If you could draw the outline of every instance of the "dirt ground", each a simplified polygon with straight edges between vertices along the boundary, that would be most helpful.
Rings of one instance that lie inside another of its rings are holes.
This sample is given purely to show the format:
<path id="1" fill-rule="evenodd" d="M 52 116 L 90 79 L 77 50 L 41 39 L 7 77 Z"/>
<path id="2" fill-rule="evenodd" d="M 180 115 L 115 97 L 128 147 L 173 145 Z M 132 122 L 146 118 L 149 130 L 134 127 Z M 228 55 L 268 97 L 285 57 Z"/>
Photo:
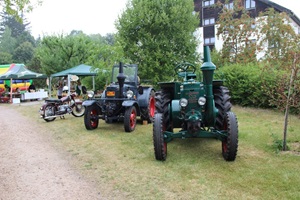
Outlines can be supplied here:
<path id="1" fill-rule="evenodd" d="M 19 115 L 14 109 L 14 105 L 10 106 L 0 106 L 0 154 L 1 158 L 0 163 L 0 200 L 16 200 L 20 199 L 24 200 L 43 199 L 66 199 L 70 200 L 77 199 L 103 199 L 100 192 L 95 185 L 92 180 L 88 180 L 81 175 L 80 172 L 73 168 L 71 164 L 71 158 L 66 155 L 58 149 L 55 148 L 50 138 L 44 129 L 27 118 Z"/>

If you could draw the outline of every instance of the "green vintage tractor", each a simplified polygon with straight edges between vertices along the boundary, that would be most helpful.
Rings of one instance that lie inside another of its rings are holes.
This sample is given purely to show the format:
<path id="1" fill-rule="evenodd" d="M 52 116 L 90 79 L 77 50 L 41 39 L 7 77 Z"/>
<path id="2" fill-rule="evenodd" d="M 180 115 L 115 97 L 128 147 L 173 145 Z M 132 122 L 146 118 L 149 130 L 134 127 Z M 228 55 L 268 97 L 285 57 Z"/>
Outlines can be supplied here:
<path id="1" fill-rule="evenodd" d="M 201 68 L 203 75 L 203 82 L 196 81 L 196 67 L 192 64 L 186 62 L 176 66 L 175 70 L 179 77 L 183 78 L 183 82 L 159 82 L 160 88 L 155 94 L 156 104 L 155 103 L 156 111 L 153 124 L 153 138 L 155 158 L 162 161 L 166 160 L 167 154 L 167 143 L 176 138 L 214 138 L 221 141 L 222 152 L 223 158 L 227 161 L 234 161 L 236 157 L 238 148 L 238 124 L 236 116 L 231 110 L 232 106 L 230 102 L 229 90 L 223 86 L 223 81 L 218 80 L 213 80 L 214 71 L 216 67 L 211 61 L 210 52 L 209 47 L 204 47 L 204 62 Z M 175 133 L 174 130 L 180 130 Z"/>

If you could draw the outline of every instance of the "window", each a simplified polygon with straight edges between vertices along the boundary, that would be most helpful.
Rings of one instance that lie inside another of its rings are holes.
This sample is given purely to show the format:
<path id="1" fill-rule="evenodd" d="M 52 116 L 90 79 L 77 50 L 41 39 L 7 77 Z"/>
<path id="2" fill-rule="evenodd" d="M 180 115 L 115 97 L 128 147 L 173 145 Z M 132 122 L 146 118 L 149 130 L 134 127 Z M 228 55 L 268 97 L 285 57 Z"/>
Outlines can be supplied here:
<path id="1" fill-rule="evenodd" d="M 232 1 L 231 3 L 225 4 L 224 3 L 224 7 L 228 9 L 233 10 L 234 5 Z"/>
<path id="2" fill-rule="evenodd" d="M 205 45 L 214 44 L 215 42 L 215 38 L 213 37 L 209 37 L 211 38 L 206 38 L 204 39 L 204 43 Z"/>
<path id="3" fill-rule="evenodd" d="M 213 18 L 207 18 L 209 19 L 204 19 L 203 25 L 205 26 L 206 25 L 211 25 L 215 24 L 215 19 Z"/>
<path id="4" fill-rule="evenodd" d="M 255 0 L 245 0 L 245 8 L 247 9 L 251 9 L 255 8 L 256 3 Z"/>
<path id="5" fill-rule="evenodd" d="M 207 7 L 213 5 L 214 4 L 214 0 L 205 0 L 207 1 L 203 1 L 203 7 Z"/>

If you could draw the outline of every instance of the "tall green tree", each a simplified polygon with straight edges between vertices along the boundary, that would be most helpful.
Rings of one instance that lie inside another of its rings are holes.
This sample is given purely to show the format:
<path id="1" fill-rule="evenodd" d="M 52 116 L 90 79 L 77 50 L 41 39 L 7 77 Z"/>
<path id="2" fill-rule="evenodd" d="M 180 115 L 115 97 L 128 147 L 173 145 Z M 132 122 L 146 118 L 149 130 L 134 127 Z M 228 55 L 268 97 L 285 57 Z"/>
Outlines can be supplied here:
<path id="1" fill-rule="evenodd" d="M 260 45 L 265 47 L 263 50 L 265 54 L 264 58 L 270 60 L 284 59 L 290 53 L 290 49 L 294 46 L 295 42 L 296 34 L 292 27 L 289 23 L 289 18 L 287 14 L 283 12 L 283 13 L 277 12 L 272 8 L 266 10 L 266 12 L 260 14 L 260 19 L 258 25 L 259 30 Z"/>
<path id="2" fill-rule="evenodd" d="M 252 35 L 255 35 L 256 31 L 255 22 L 253 18 L 251 18 L 247 10 L 242 5 L 242 0 L 235 0 L 231 3 L 227 0 L 224 3 L 218 2 L 217 6 L 220 8 L 221 12 L 219 16 L 218 22 L 219 26 L 217 29 L 217 36 L 224 41 L 222 50 L 221 51 L 223 63 L 229 63 L 227 62 L 236 63 L 247 63 L 256 61 L 256 38 Z"/>
<path id="3" fill-rule="evenodd" d="M 0 38 L 0 43 L 1 43 L 0 47 L 0 51 L 3 52 L 7 53 L 12 55 L 17 45 L 17 39 L 13 37 L 12 37 L 11 33 L 11 29 L 8 27 L 7 26 L 1 37 Z"/>
<path id="4" fill-rule="evenodd" d="M 193 34 L 195 31 L 199 23 L 199 19 L 197 14 L 193 14 L 194 8 L 194 4 L 192 0 L 132 0 L 127 4 L 126 9 L 118 19 L 116 23 L 116 27 L 118 31 L 116 41 L 123 50 L 125 57 L 130 59 L 134 63 L 139 64 L 139 74 L 142 79 L 152 79 L 154 83 L 163 80 L 167 80 L 172 78 L 174 66 L 179 62 L 184 61 L 196 62 L 198 57 L 196 51 L 197 41 Z"/>
<path id="5" fill-rule="evenodd" d="M 18 63 L 23 63 L 27 64 L 32 60 L 34 52 L 34 48 L 32 44 L 29 42 L 24 42 L 15 49 L 13 53 L 13 60 Z"/>
<path id="6" fill-rule="evenodd" d="M 84 34 L 80 34 L 76 35 L 70 35 L 66 36 L 62 35 L 44 37 L 40 42 L 36 50 L 35 55 L 40 62 L 43 72 L 49 75 L 75 66 L 81 64 L 86 63 L 91 53 L 91 48 L 93 48 L 93 44 L 90 38 Z"/>

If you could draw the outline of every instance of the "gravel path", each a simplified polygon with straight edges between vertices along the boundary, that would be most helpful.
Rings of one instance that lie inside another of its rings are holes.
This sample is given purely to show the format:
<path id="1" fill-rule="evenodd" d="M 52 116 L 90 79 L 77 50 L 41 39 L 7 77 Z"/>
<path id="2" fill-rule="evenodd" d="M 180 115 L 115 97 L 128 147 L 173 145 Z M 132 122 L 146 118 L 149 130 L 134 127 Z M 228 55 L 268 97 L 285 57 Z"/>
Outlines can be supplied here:
<path id="1" fill-rule="evenodd" d="M 14 105 L 10 106 L 0 106 L 0 154 L 1 158 L 0 163 L 0 200 L 16 200 L 20 199 L 24 200 L 43 199 L 66 199 L 70 200 L 77 199 L 101 199 L 100 194 L 93 183 L 85 179 L 80 173 L 71 167 L 70 159 L 62 155 L 64 154 L 52 146 L 51 138 L 47 138 L 46 130 L 43 130 L 39 125 L 32 122 L 27 118 L 19 115 L 14 109 Z"/>

